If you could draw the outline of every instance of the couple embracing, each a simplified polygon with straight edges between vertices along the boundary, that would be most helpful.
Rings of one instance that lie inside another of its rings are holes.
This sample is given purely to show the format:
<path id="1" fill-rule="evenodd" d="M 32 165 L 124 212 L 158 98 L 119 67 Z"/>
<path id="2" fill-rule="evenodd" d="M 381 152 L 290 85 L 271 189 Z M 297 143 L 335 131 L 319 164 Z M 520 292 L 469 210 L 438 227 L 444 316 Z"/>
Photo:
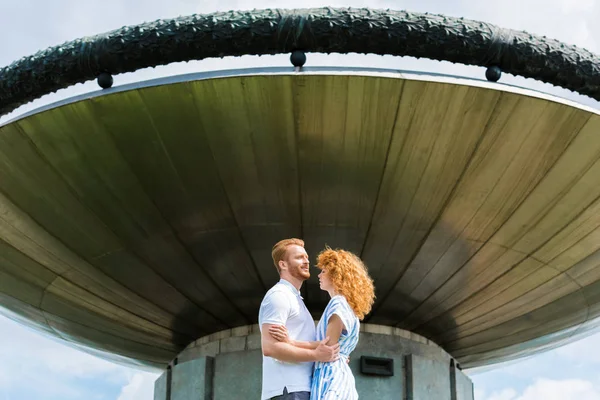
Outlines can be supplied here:
<path id="1" fill-rule="evenodd" d="M 320 289 L 328 292 L 331 298 L 316 328 L 311 315 L 304 303 L 300 293 L 301 284 L 310 277 L 309 259 L 301 239 L 286 239 L 277 243 L 272 249 L 272 257 L 281 280 L 267 292 L 260 306 L 259 321 L 263 357 L 262 390 L 261 399 L 294 400 L 351 400 L 358 399 L 354 378 L 348 364 L 349 355 L 357 345 L 359 337 L 359 322 L 370 310 L 374 300 L 374 286 L 363 262 L 351 252 L 326 248 L 317 256 L 317 268 L 321 270 L 319 274 Z"/>

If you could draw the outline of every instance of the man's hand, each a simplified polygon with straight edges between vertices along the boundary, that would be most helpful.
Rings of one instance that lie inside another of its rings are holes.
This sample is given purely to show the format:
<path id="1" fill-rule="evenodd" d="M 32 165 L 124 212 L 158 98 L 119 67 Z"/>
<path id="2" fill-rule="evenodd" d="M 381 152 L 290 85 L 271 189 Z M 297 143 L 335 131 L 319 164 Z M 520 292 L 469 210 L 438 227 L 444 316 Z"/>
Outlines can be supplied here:
<path id="1" fill-rule="evenodd" d="M 314 351 L 315 355 L 315 360 L 322 362 L 331 362 L 339 360 L 339 347 L 340 349 L 339 343 L 335 343 L 332 347 L 326 344 L 329 340 L 329 337 L 327 337 L 323 340 L 322 340 Z"/>

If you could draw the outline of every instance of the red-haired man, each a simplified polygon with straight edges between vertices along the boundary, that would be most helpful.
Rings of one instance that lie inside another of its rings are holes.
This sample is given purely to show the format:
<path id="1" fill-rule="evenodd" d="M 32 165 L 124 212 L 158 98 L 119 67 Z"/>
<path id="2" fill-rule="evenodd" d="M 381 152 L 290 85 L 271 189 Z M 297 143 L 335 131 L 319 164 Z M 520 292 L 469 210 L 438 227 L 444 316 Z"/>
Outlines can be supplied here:
<path id="1" fill-rule="evenodd" d="M 267 292 L 261 304 L 259 314 L 263 358 L 262 391 L 261 399 L 294 400 L 309 400 L 314 361 L 333 361 L 339 359 L 339 345 L 326 346 L 327 338 L 314 349 L 296 347 L 289 343 L 277 341 L 269 333 L 269 328 L 274 325 L 284 325 L 291 340 L 314 342 L 316 337 L 314 321 L 300 294 L 301 284 L 310 277 L 309 260 L 302 240 L 293 238 L 280 241 L 273 247 L 272 254 L 273 261 L 280 276 L 280 281 Z"/>

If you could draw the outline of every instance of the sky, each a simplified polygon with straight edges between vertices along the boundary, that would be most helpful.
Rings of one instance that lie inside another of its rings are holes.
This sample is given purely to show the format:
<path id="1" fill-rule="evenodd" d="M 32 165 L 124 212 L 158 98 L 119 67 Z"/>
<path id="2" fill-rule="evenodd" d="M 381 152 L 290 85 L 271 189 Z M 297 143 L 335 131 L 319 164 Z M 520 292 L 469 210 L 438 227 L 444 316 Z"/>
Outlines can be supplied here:
<path id="1" fill-rule="evenodd" d="M 64 42 L 143 22 L 192 14 L 234 9 L 314 7 L 324 6 L 385 8 L 436 13 L 485 21 L 501 26 L 547 36 L 600 53 L 600 0 L 508 0 L 498 1 L 464 0 L 354 1 L 224 0 L 120 0 L 91 1 L 87 0 L 0 0 L 0 66 L 5 66 L 22 57 Z M 153 383 L 159 373 L 132 369 L 111 363 L 36 333 L 0 315 L 0 400 L 40 399 L 152 400 Z M 600 342 L 600 332 L 585 339 L 533 357 L 482 371 L 467 371 L 474 382 L 476 400 L 600 400 Z M 327 55 L 309 54 L 306 66 L 363 66 L 432 72 L 483 79 L 485 69 L 405 57 L 349 55 Z M 116 76 L 115 86 L 160 77 L 200 71 L 263 66 L 289 66 L 288 55 L 231 58 L 178 63 Z M 568 91 L 535 81 L 503 74 L 500 82 L 526 87 L 569 99 L 600 110 L 600 103 Z M 99 89 L 95 82 L 88 82 L 47 95 L 0 118 L 1 123 L 35 108 L 66 98 Z"/>

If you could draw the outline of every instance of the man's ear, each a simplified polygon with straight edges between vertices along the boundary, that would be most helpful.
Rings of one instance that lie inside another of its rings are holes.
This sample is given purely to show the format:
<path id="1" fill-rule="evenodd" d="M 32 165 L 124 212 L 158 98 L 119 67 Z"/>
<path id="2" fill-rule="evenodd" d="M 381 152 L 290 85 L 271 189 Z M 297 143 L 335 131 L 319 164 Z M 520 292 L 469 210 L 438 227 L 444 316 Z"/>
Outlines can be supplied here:
<path id="1" fill-rule="evenodd" d="M 281 260 L 278 263 L 280 270 L 281 271 L 286 270 L 287 268 L 286 263 L 285 265 L 285 261 Z"/>

